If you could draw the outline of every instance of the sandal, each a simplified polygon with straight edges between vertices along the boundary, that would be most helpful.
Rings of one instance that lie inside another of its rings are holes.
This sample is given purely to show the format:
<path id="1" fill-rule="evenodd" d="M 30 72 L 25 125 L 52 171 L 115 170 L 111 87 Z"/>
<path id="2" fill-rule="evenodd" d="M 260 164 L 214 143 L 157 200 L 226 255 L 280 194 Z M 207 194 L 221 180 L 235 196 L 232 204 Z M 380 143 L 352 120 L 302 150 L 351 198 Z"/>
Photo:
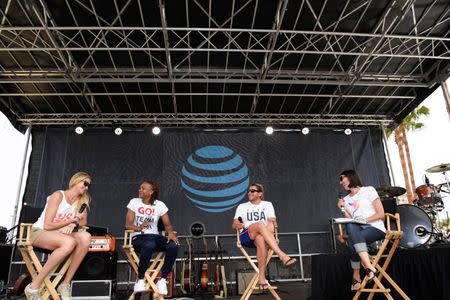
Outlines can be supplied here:
<path id="1" fill-rule="evenodd" d="M 266 282 L 261 284 L 260 282 L 259 287 L 259 289 L 262 290 L 268 290 L 269 288 L 269 284 L 266 280 Z"/>
<path id="2" fill-rule="evenodd" d="M 263 282 L 265 283 L 259 283 L 259 285 L 258 283 L 259 287 L 260 290 L 264 290 L 265 291 L 269 289 L 269 283 L 266 279 L 266 281 Z"/>
<path id="3" fill-rule="evenodd" d="M 369 283 L 373 281 L 376 276 L 378 276 L 379 272 L 376 268 L 375 271 L 374 271 L 370 269 L 366 269 L 367 284 L 368 283 Z"/>
<path id="4" fill-rule="evenodd" d="M 295 258 L 289 258 L 289 259 L 283 262 L 284 267 L 288 267 L 296 262 L 298 260 Z"/>
<path id="5" fill-rule="evenodd" d="M 352 280 L 351 287 L 351 291 L 353 292 L 357 292 L 361 287 L 361 281 L 359 280 L 357 280 L 353 278 Z M 359 285 L 359 286 L 356 285 L 360 284 Z"/>

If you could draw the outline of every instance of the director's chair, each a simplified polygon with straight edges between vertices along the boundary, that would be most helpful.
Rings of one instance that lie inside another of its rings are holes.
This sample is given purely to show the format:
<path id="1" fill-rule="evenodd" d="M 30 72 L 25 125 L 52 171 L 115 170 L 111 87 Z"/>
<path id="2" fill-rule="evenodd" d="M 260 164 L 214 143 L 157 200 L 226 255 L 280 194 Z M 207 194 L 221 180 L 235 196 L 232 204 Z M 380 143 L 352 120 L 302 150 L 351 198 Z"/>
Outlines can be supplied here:
<path id="1" fill-rule="evenodd" d="M 241 243 L 240 238 L 240 234 L 239 230 L 236 230 L 236 234 L 237 240 L 236 244 L 243 254 L 251 266 L 255 271 L 255 275 L 251 279 L 246 289 L 239 300 L 248 300 L 252 294 L 255 290 L 259 290 L 259 287 L 257 287 L 258 280 L 259 270 L 256 264 L 255 265 L 256 260 L 251 259 L 244 247 Z M 272 286 L 269 282 L 268 286 L 268 290 L 276 300 L 281 300 L 280 296 L 276 292 L 277 286 Z M 273 250 L 269 249 L 267 255 L 266 263 L 266 268 L 273 255 Z M 279 244 L 277 229 L 275 229 L 274 235 L 276 240 Z"/>
<path id="2" fill-rule="evenodd" d="M 17 245 L 28 271 L 34 280 L 41 271 L 43 266 L 36 254 L 36 251 L 51 255 L 52 251 L 39 248 L 33 246 L 30 240 L 30 234 L 33 223 L 30 223 L 38 218 L 43 209 L 29 206 L 24 204 L 21 211 Z M 71 256 L 70 256 L 55 268 L 44 281 L 43 286 L 39 289 L 43 299 L 48 299 L 51 297 L 55 300 L 60 300 L 56 287 L 64 276 L 70 265 L 71 260 Z M 83 227 L 85 230 L 87 227 Z"/>
<path id="3" fill-rule="evenodd" d="M 153 258 L 151 263 L 145 274 L 144 280 L 146 288 L 153 291 L 153 297 L 157 299 L 163 300 L 165 298 L 159 294 L 158 290 L 156 285 L 157 277 L 163 266 L 165 257 L 165 252 L 159 251 L 155 251 L 157 255 Z M 125 230 L 124 239 L 123 249 L 127 257 L 127 260 L 131 267 L 137 275 L 138 273 L 139 260 L 139 256 L 136 252 L 132 244 L 132 236 L 133 230 Z M 132 293 L 128 300 L 134 300 L 134 295 L 136 294 Z M 158 228 L 160 225 L 158 223 Z"/>
<path id="4" fill-rule="evenodd" d="M 387 274 L 386 270 L 397 248 L 403 233 L 400 226 L 400 215 L 397 213 L 394 215 L 387 213 L 385 214 L 386 232 L 385 237 L 375 257 L 372 257 L 372 264 L 379 272 L 378 276 L 374 277 L 372 288 L 365 288 L 369 283 L 365 276 L 361 284 L 361 288 L 358 290 L 353 298 L 355 300 L 359 299 L 363 293 L 369 293 L 367 300 L 372 299 L 375 293 L 383 293 L 386 298 L 391 300 L 395 299 L 391 295 L 391 289 L 384 286 L 381 281 L 384 277 L 389 283 L 398 293 L 403 299 L 408 300 L 410 299 L 388 274 Z M 348 239 L 343 233 L 342 224 L 339 224 L 339 241 L 344 242 Z M 391 222 L 395 222 L 395 228 L 391 228 Z"/>

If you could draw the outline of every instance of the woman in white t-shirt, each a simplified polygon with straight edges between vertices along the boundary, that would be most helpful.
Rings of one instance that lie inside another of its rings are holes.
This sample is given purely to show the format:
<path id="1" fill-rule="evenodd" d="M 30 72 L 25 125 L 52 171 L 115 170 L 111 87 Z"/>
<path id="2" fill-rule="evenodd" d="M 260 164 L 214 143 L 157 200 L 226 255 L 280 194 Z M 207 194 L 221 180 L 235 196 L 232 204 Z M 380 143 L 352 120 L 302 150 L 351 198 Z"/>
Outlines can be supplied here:
<path id="1" fill-rule="evenodd" d="M 353 278 L 350 290 L 355 291 L 359 290 L 361 286 L 360 269 L 361 264 L 366 270 L 366 275 L 370 283 L 378 273 L 370 261 L 367 245 L 373 242 L 384 238 L 386 230 L 384 224 L 384 210 L 380 199 L 375 189 L 370 186 L 363 186 L 362 181 L 358 173 L 353 170 L 346 170 L 341 173 L 340 178 L 340 183 L 344 189 L 348 192 L 348 196 L 338 200 L 338 206 L 343 211 L 343 215 L 348 218 L 352 218 L 363 222 L 366 224 L 349 223 L 345 226 L 348 237 L 348 245 L 351 257 L 351 266 L 353 270 Z"/>
<path id="2" fill-rule="evenodd" d="M 90 200 L 88 189 L 91 183 L 91 179 L 90 175 L 84 172 L 78 172 L 71 177 L 68 189 L 56 191 L 48 197 L 45 207 L 38 220 L 33 224 L 30 235 L 30 239 L 33 246 L 45 249 L 52 251 L 41 271 L 25 289 L 25 294 L 28 300 L 36 300 L 43 299 L 40 294 L 39 290 L 44 280 L 53 269 L 69 256 L 72 254 L 72 259 L 69 267 L 62 282 L 57 289 L 60 294 L 62 300 L 71 300 L 70 283 L 75 273 L 88 251 L 91 240 L 91 235 L 87 232 L 77 232 L 76 229 L 79 225 L 83 226 L 87 224 L 87 210 L 85 209 L 80 213 L 81 206 L 86 207 Z"/>
<path id="3" fill-rule="evenodd" d="M 149 180 L 144 180 L 141 184 L 139 190 L 139 197 L 131 199 L 127 207 L 128 209 L 126 217 L 126 229 L 135 231 L 132 239 L 132 243 L 135 250 L 139 252 L 138 279 L 134 287 L 134 293 L 146 291 L 144 279 L 145 273 L 150 264 L 150 260 L 154 251 L 165 251 L 165 256 L 164 263 L 161 272 L 161 278 L 157 283 L 158 293 L 166 296 L 168 292 L 166 279 L 173 266 L 178 253 L 179 241 L 170 221 L 167 207 L 162 201 L 158 200 L 159 196 L 159 187 L 156 182 Z M 158 231 L 158 222 L 160 218 L 168 235 L 167 237 L 160 235 Z"/>
<path id="4" fill-rule="evenodd" d="M 272 203 L 267 201 L 263 201 L 264 188 L 261 184 L 253 183 L 249 186 L 248 195 L 249 202 L 240 204 L 237 208 L 232 225 L 233 230 L 240 230 L 240 240 L 242 245 L 252 248 L 256 248 L 259 273 L 259 289 L 269 289 L 269 284 L 265 277 L 266 263 L 268 246 L 276 253 L 286 267 L 291 265 L 296 262 L 296 259 L 290 257 L 280 249 L 274 237 L 274 231 L 277 226 L 275 213 Z"/>

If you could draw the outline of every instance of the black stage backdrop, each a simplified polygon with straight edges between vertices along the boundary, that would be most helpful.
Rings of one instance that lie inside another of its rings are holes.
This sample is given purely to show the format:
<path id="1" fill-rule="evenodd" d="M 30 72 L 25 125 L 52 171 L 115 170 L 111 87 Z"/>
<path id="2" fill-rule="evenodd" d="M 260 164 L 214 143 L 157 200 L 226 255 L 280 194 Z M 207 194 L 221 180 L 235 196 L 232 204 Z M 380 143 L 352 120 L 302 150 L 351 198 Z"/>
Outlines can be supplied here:
<path id="1" fill-rule="evenodd" d="M 81 135 L 74 134 L 73 129 L 59 129 L 33 130 L 33 147 L 24 201 L 33 205 L 43 207 L 47 198 L 54 190 L 66 188 L 71 176 L 77 171 L 86 171 L 93 177 L 90 192 L 92 198 L 89 224 L 108 227 L 112 234 L 121 236 L 124 228 L 126 207 L 129 200 L 136 196 L 140 182 L 143 178 L 153 179 L 160 183 L 162 193 L 160 199 L 168 205 L 171 220 L 179 234 L 187 234 L 189 226 L 193 221 L 202 221 L 206 226 L 206 234 L 218 234 L 231 233 L 230 225 L 237 204 L 246 201 L 246 189 L 250 181 L 264 184 L 266 189 L 265 198 L 274 204 L 281 232 L 297 232 L 326 231 L 328 227 L 328 219 L 339 214 L 335 204 L 340 189 L 338 176 L 342 170 L 352 168 L 360 172 L 366 185 L 378 186 L 389 182 L 388 171 L 383 149 L 380 130 L 357 129 L 348 137 L 340 130 L 322 128 L 311 130 L 310 134 L 305 136 L 298 132 L 276 132 L 270 136 L 259 130 L 240 130 L 223 132 L 188 129 L 166 129 L 158 136 L 154 136 L 147 130 L 127 130 L 120 136 L 114 135 L 111 130 L 99 129 L 90 129 Z"/>

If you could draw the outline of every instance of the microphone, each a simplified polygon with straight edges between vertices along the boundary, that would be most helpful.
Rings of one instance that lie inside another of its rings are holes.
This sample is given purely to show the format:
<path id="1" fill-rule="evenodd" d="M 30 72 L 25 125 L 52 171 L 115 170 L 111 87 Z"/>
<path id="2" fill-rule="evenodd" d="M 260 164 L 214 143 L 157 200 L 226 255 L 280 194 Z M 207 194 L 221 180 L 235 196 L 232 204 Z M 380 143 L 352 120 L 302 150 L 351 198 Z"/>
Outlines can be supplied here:
<path id="1" fill-rule="evenodd" d="M 425 175 L 424 174 L 425 180 L 425 182 L 427 186 L 430 186 L 430 182 L 428 177 Z"/>
<path id="2" fill-rule="evenodd" d="M 80 206 L 79 212 L 80 214 L 83 213 L 84 210 L 86 209 L 87 205 L 88 204 L 84 203 Z"/>
<path id="3" fill-rule="evenodd" d="M 340 206 L 340 209 L 342 213 L 345 213 L 345 205 L 341 205 L 343 206 Z M 338 199 L 343 199 L 343 193 L 339 192 L 338 195 Z"/>
<path id="4" fill-rule="evenodd" d="M 241 223 L 244 223 L 241 217 L 238 217 L 238 221 Z"/>

